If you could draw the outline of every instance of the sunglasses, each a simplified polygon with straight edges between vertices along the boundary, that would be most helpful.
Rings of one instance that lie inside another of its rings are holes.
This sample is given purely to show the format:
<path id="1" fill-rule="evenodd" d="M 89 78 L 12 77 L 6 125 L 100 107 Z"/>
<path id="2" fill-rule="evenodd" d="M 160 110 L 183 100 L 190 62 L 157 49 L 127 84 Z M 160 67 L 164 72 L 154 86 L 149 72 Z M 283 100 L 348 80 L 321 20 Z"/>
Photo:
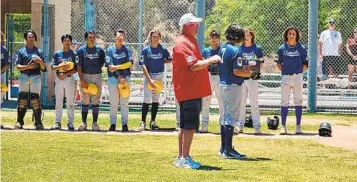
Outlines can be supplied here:
<path id="1" fill-rule="evenodd" d="M 355 33 L 357 33 L 357 31 L 352 32 Z"/>

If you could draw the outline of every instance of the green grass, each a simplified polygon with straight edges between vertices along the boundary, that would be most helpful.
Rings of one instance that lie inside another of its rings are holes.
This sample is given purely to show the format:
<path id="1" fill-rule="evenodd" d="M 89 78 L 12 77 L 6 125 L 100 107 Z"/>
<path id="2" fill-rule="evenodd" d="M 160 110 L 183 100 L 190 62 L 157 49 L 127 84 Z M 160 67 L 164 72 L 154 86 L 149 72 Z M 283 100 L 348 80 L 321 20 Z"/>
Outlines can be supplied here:
<path id="1" fill-rule="evenodd" d="M 172 166 L 173 159 L 177 154 L 177 140 L 175 136 L 125 135 L 111 135 L 91 133 L 80 134 L 76 132 L 72 133 L 43 132 L 39 133 L 31 132 L 2 132 L 1 142 L 1 175 L 2 181 L 114 181 L 265 181 L 355 181 L 357 177 L 357 153 L 337 148 L 329 147 L 318 144 L 310 140 L 274 139 L 244 138 L 234 138 L 235 147 L 247 155 L 252 160 L 244 161 L 228 160 L 220 159 L 217 154 L 220 143 L 220 137 L 199 136 L 194 138 L 191 155 L 203 165 L 201 170 L 178 169 Z"/>
<path id="2" fill-rule="evenodd" d="M 302 127 L 303 131 L 312 132 L 318 132 L 319 124 L 323 121 L 329 121 L 333 124 L 345 126 L 349 126 L 357 124 L 357 115 L 340 115 L 318 114 L 310 115 L 312 114 L 304 114 L 302 123 Z M 176 117 L 174 113 L 159 113 L 157 117 L 157 124 L 162 128 L 168 128 L 172 129 L 176 127 Z M 16 121 L 16 117 L 17 113 L 12 110 L 7 111 L 1 111 L 1 121 L 5 126 L 13 127 Z M 141 113 L 129 113 L 129 130 L 137 129 L 141 121 Z M 98 121 L 100 125 L 102 130 L 108 130 L 110 123 L 110 119 L 109 112 L 101 112 Z M 43 122 L 46 128 L 50 128 L 53 124 L 55 116 L 55 112 L 52 110 L 45 110 L 44 112 L 45 116 Z M 218 133 L 220 132 L 218 119 L 217 114 L 212 114 L 209 126 L 209 132 Z M 279 130 L 270 130 L 267 128 L 266 119 L 267 116 L 262 116 L 261 118 L 262 132 L 267 133 L 275 134 L 279 132 Z M 292 132 L 295 131 L 295 116 L 289 116 L 287 124 L 288 130 Z M 28 110 L 25 119 L 25 123 L 26 127 L 33 127 L 33 123 L 31 121 L 32 111 Z M 75 126 L 76 128 L 80 125 L 81 121 L 81 113 L 78 111 L 76 111 L 75 116 Z M 63 110 L 62 127 L 66 128 L 67 118 L 66 114 L 66 110 Z M 92 116 L 89 112 L 88 117 L 89 129 L 91 126 Z M 117 129 L 121 129 L 120 113 L 118 113 L 118 125 Z M 248 133 L 254 132 L 252 128 L 245 128 L 244 131 Z M 149 113 L 147 118 L 148 122 L 150 118 L 150 113 Z"/>

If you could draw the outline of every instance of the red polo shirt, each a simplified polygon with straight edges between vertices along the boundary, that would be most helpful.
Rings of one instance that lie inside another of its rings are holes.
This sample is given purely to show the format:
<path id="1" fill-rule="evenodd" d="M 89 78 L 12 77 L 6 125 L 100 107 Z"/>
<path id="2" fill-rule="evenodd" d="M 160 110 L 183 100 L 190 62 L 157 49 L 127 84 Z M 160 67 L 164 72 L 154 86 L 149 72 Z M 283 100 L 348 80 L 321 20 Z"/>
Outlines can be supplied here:
<path id="1" fill-rule="evenodd" d="M 203 59 L 197 41 L 194 37 L 188 37 L 183 35 L 179 35 L 175 41 L 175 45 L 173 49 L 173 84 L 176 98 L 178 102 L 195 99 L 202 98 L 211 95 L 211 89 L 209 80 L 209 76 L 207 68 L 202 69 L 197 71 L 192 71 L 188 68 L 192 65 Z"/>

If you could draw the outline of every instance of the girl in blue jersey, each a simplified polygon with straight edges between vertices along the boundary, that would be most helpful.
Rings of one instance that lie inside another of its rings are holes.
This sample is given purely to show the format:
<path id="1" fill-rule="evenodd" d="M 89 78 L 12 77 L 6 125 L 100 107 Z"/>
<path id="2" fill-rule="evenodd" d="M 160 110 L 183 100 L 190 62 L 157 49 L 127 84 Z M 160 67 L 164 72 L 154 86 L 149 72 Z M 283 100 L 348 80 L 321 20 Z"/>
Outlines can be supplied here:
<path id="1" fill-rule="evenodd" d="M 72 41 L 72 37 L 69 33 L 61 36 L 61 41 L 63 45 L 63 49 L 56 51 L 53 56 L 52 63 L 51 67 L 52 71 L 56 71 L 55 87 L 56 105 L 56 111 L 55 122 L 51 129 L 56 130 L 61 129 L 61 120 L 62 116 L 63 100 L 65 96 L 66 98 L 68 125 L 67 123 L 68 130 L 74 130 L 73 121 L 74 123 L 74 93 L 73 95 L 74 89 L 74 78 L 73 74 L 77 73 L 77 69 L 75 65 L 76 60 L 78 57 L 74 51 L 70 49 Z M 72 69 L 69 65 L 70 62 L 74 65 Z"/>
<path id="2" fill-rule="evenodd" d="M 122 131 L 124 132 L 128 131 L 128 117 L 129 107 L 128 105 L 129 101 L 129 97 L 124 97 L 120 95 L 118 85 L 119 83 L 123 85 L 125 84 L 130 85 L 130 76 L 131 74 L 130 67 L 122 69 L 122 65 L 128 63 L 128 62 L 133 63 L 132 55 L 132 51 L 128 46 L 124 45 L 125 37 L 126 34 L 124 30 L 120 29 L 115 32 L 115 44 L 107 49 L 106 56 L 106 65 L 108 68 L 108 83 L 110 103 L 110 121 L 111 125 L 109 131 L 116 131 L 117 113 L 118 105 L 120 104 L 121 117 L 122 127 Z"/>
<path id="3" fill-rule="evenodd" d="M 302 108 L 303 96 L 303 78 L 302 73 L 306 70 L 308 65 L 307 56 L 307 52 L 304 46 L 300 42 L 300 33 L 298 29 L 294 27 L 288 27 L 283 34 L 284 43 L 280 46 L 277 52 L 278 55 L 277 66 L 281 72 L 282 76 L 281 91 L 282 96 L 281 97 L 281 109 L 282 125 L 281 129 L 280 134 L 287 134 L 286 121 L 288 113 L 288 109 L 290 97 L 290 92 L 293 92 L 295 108 L 296 122 L 296 129 L 295 134 L 302 134 L 301 127 Z"/>
<path id="4" fill-rule="evenodd" d="M 43 55 L 42 50 L 38 48 L 34 45 L 37 40 L 37 35 L 33 30 L 29 30 L 24 33 L 24 38 L 26 42 L 26 46 L 20 49 L 17 53 L 16 61 L 16 65 L 17 69 L 21 72 L 20 78 L 19 95 L 18 100 L 17 117 L 17 122 L 15 125 L 15 129 L 22 129 L 24 124 L 24 119 L 27 109 L 28 102 L 30 102 L 33 108 L 34 117 L 35 121 L 34 126 L 35 124 L 36 129 L 44 129 L 41 119 L 42 115 L 42 110 L 40 101 L 41 83 L 41 71 L 46 73 L 46 66 Z"/>
<path id="5" fill-rule="evenodd" d="M 151 119 L 150 126 L 151 130 L 158 129 L 158 127 L 155 122 L 156 116 L 158 111 L 159 103 L 160 93 L 149 89 L 148 84 L 153 88 L 156 88 L 155 82 L 162 82 L 164 76 L 163 72 L 165 71 L 165 63 L 171 63 L 172 59 L 167 49 L 160 44 L 161 34 L 158 30 L 154 30 L 149 33 L 148 38 L 150 45 L 146 46 L 142 51 L 141 56 L 140 65 L 142 65 L 145 78 L 144 83 L 144 101 L 142 107 L 142 121 L 139 127 L 140 132 L 141 131 L 145 130 L 146 124 L 146 117 L 149 110 L 150 103 L 151 105 Z"/>
<path id="6" fill-rule="evenodd" d="M 254 130 L 254 134 L 261 134 L 260 127 L 261 129 L 260 120 L 260 115 L 258 101 L 258 80 L 254 80 L 250 78 L 251 79 L 246 79 L 242 85 L 242 101 L 239 114 L 239 120 L 237 129 L 239 133 L 243 133 L 243 129 L 245 124 L 246 116 L 246 107 L 247 97 L 249 93 L 249 96 L 252 119 Z M 260 72 L 261 62 L 264 56 L 262 49 L 259 45 L 255 44 L 255 33 L 252 29 L 245 30 L 245 40 L 242 46 L 240 47 L 242 52 L 242 56 L 247 64 L 252 65 L 256 68 L 255 72 Z"/>
<path id="7" fill-rule="evenodd" d="M 77 54 L 79 58 L 78 60 L 77 67 L 78 74 L 80 78 L 82 106 L 82 123 L 78 129 L 79 131 L 83 131 L 87 129 L 87 117 L 89 109 L 89 104 L 93 105 L 92 106 L 92 113 L 93 117 L 92 128 L 93 131 L 97 131 L 101 130 L 97 122 L 99 114 L 99 106 L 101 97 L 102 89 L 102 68 L 105 62 L 105 53 L 103 49 L 96 45 L 95 46 L 96 35 L 94 31 L 87 31 L 85 34 L 85 38 L 87 41 L 87 45 L 83 46 L 78 49 Z M 93 83 L 97 87 L 98 91 L 93 97 L 89 94 L 84 92 L 83 89 L 87 89 L 89 83 Z"/>

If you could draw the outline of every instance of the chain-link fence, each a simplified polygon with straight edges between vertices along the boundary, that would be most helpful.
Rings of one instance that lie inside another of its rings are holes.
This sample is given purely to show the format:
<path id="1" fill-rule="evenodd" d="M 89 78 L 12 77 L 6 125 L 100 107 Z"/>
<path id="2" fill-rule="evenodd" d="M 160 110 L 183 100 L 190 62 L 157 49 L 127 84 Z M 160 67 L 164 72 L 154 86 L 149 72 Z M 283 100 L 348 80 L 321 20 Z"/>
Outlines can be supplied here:
<path id="1" fill-rule="evenodd" d="M 232 23 L 238 23 L 247 28 L 252 28 L 256 33 L 256 42 L 262 46 L 265 56 L 265 62 L 262 68 L 263 77 L 259 82 L 259 104 L 262 109 L 272 110 L 273 109 L 279 109 L 281 101 L 281 75 L 273 59 L 279 46 L 283 43 L 282 34 L 285 28 L 289 26 L 296 26 L 301 32 L 301 42 L 307 49 L 308 41 L 308 0 L 276 1 L 259 1 L 251 0 L 229 1 L 221 0 L 213 3 L 207 11 L 206 22 L 206 35 L 213 29 L 217 30 L 223 33 L 226 27 Z M 357 108 L 355 103 L 356 97 L 356 64 L 357 57 L 352 57 L 357 55 L 356 46 L 357 34 L 353 33 L 357 26 L 356 14 L 357 4 L 352 1 L 337 1 L 323 0 L 319 2 L 319 38 L 322 51 L 322 55 L 320 59 L 316 60 L 318 64 L 317 93 L 317 111 L 355 112 Z M 303 74 L 304 82 L 304 88 L 303 105 L 306 109 L 308 100 L 308 70 Z M 329 30 L 329 20 L 334 19 L 335 30 Z M 290 105 L 293 105 L 293 97 L 291 94 Z"/>
<path id="2" fill-rule="evenodd" d="M 320 57 L 318 61 L 319 69 L 317 96 L 318 109 L 329 111 L 356 112 L 357 106 L 355 100 L 357 99 L 356 90 L 356 69 L 355 65 L 357 65 L 356 59 L 357 51 L 356 47 L 357 33 L 353 33 L 357 26 L 357 12 L 356 14 L 357 4 L 353 1 L 325 1 L 320 1 L 319 14 L 320 21 L 319 32 L 319 38 L 320 46 L 319 53 Z"/>
<path id="3" fill-rule="evenodd" d="M 206 0 L 205 35 L 206 38 L 211 30 L 218 30 L 222 35 L 229 24 L 237 23 L 256 32 L 255 42 L 262 47 L 265 55 L 265 61 L 262 68 L 263 77 L 259 82 L 259 106 L 265 110 L 276 110 L 280 108 L 281 100 L 281 74 L 274 61 L 278 47 L 283 43 L 282 34 L 285 28 L 292 25 L 298 28 L 301 32 L 301 42 L 307 49 L 308 41 L 308 0 L 275 1 L 271 0 L 266 1 L 252 0 Z M 320 0 L 319 5 L 319 32 L 323 59 L 316 60 L 318 64 L 317 101 L 317 109 L 321 111 L 336 111 L 353 112 L 357 109 L 357 105 L 353 101 L 357 99 L 356 85 L 357 57 L 357 50 L 356 45 L 357 33 L 353 33 L 357 24 L 357 4 L 350 0 Z M 144 43 L 150 30 L 159 29 L 163 35 L 161 43 L 172 53 L 173 42 L 178 32 L 178 22 L 180 17 L 187 12 L 195 12 L 195 1 L 183 0 L 170 1 L 160 0 L 140 0 L 136 1 L 116 0 L 109 0 L 103 1 L 97 0 L 92 2 L 95 7 L 95 30 L 97 34 L 97 44 L 105 49 L 114 43 L 114 33 L 118 28 L 126 31 L 126 45 L 130 47 L 133 54 L 134 64 L 132 68 L 130 106 L 139 108 L 143 100 L 143 81 L 144 77 L 141 68 L 138 63 Z M 49 61 L 55 50 L 61 49 L 62 45 L 60 39 L 62 34 L 71 33 L 74 39 L 73 50 L 85 44 L 84 35 L 86 29 L 85 20 L 86 16 L 85 1 L 81 0 L 66 0 L 62 1 L 50 1 L 48 9 L 48 26 L 47 31 L 49 39 L 48 53 L 47 57 Z M 175 108 L 174 94 L 171 84 L 171 65 L 167 65 L 165 72 L 165 86 L 160 100 L 161 108 Z M 103 105 L 108 105 L 110 98 L 107 83 L 107 69 L 103 67 L 103 90 L 102 101 Z M 304 76 L 304 88 L 303 107 L 307 108 L 308 96 L 308 87 L 309 75 L 305 71 Z M 56 75 L 50 71 L 48 75 L 48 94 L 54 95 L 54 80 Z M 326 52 L 329 47 L 335 51 L 337 46 L 337 55 L 332 60 Z M 328 31 L 329 20 L 333 18 L 336 31 Z M 211 107 L 218 108 L 217 101 L 214 96 Z M 222 36 L 222 45 L 225 41 L 224 35 Z M 207 38 L 205 45 L 210 46 Z"/>
<path id="4" fill-rule="evenodd" d="M 308 0 L 278 1 L 228 1 L 222 0 L 224 1 L 215 1 L 213 5 L 207 10 L 206 23 L 207 31 L 205 32 L 206 38 L 211 30 L 217 30 L 223 34 L 226 28 L 233 23 L 237 23 L 243 26 L 243 27 L 252 29 L 256 34 L 254 42 L 262 47 L 264 53 L 265 59 L 261 69 L 262 74 L 262 78 L 259 82 L 259 98 L 258 100 L 260 108 L 264 110 L 273 110 L 280 109 L 281 99 L 281 74 L 274 60 L 276 54 L 279 47 L 283 42 L 283 31 L 289 26 L 295 26 L 302 32 L 301 43 L 305 45 L 307 44 L 308 23 Z M 307 106 L 307 90 L 305 86 L 303 101 L 303 106 Z M 247 107 L 250 107 L 249 96 Z M 222 42 L 225 42 L 225 37 L 223 35 Z"/>

